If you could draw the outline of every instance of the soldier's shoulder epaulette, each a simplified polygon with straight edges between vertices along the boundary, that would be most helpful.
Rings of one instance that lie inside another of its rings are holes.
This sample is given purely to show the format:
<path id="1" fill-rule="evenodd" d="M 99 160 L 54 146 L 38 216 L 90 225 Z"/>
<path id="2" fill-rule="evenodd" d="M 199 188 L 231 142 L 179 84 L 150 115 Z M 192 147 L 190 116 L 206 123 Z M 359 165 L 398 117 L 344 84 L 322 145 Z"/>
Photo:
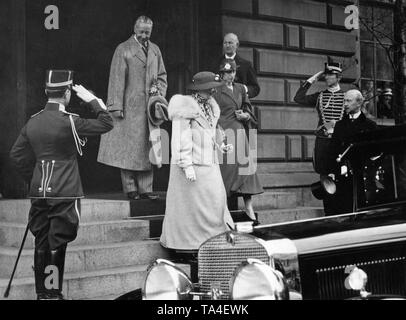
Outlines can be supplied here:
<path id="1" fill-rule="evenodd" d="M 30 118 L 33 118 L 38 115 L 44 111 L 44 109 L 42 109 L 42 110 L 32 115 Z"/>
<path id="2" fill-rule="evenodd" d="M 72 115 L 73 116 L 80 117 L 78 114 L 72 113 L 65 111 L 60 111 L 63 113 L 67 115 Z"/>

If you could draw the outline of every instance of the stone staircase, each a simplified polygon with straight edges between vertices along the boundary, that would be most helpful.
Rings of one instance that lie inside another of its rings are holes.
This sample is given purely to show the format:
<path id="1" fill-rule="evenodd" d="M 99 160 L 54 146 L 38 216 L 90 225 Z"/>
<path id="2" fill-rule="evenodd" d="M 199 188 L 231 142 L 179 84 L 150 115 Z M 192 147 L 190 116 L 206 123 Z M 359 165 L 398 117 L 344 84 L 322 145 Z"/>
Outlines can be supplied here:
<path id="1" fill-rule="evenodd" d="M 68 246 L 64 284 L 64 296 L 69 299 L 95 299 L 106 296 L 117 297 L 125 293 L 141 287 L 147 266 L 157 258 L 167 258 L 169 254 L 154 240 L 149 240 L 149 222 L 144 220 L 128 220 L 130 213 L 130 205 L 128 201 L 101 200 L 83 199 L 82 204 L 82 210 L 81 224 L 77 239 Z M 30 204 L 28 200 L 1 200 L 0 205 L 0 293 L 2 298 L 10 276 L 24 232 Z M 10 294 L 9 299 L 35 299 L 33 264 L 33 237 L 29 232 L 20 260 Z"/>
<path id="2" fill-rule="evenodd" d="M 67 256 L 65 265 L 64 296 L 69 299 L 113 299 L 141 287 L 148 265 L 158 258 L 171 259 L 168 252 L 161 247 L 158 240 L 161 230 L 165 207 L 165 194 L 162 192 L 160 200 L 152 202 L 147 200 L 134 201 L 120 200 L 105 200 L 106 195 L 96 196 L 97 199 L 83 199 L 81 205 L 81 223 L 77 239 L 68 246 Z M 313 199 L 308 188 L 268 189 L 265 193 L 254 198 L 254 205 L 259 216 L 259 221 L 263 224 L 268 224 L 323 216 L 322 203 Z M 0 200 L 0 299 L 2 299 L 12 270 L 25 229 L 30 204 L 29 200 Z M 33 237 L 29 232 L 20 260 L 14 280 L 9 299 L 35 299 L 33 264 Z M 108 198 L 120 199 L 122 195 L 116 196 L 112 195 Z M 182 266 L 188 273 L 188 266 Z M 238 206 L 243 207 L 242 201 Z"/>

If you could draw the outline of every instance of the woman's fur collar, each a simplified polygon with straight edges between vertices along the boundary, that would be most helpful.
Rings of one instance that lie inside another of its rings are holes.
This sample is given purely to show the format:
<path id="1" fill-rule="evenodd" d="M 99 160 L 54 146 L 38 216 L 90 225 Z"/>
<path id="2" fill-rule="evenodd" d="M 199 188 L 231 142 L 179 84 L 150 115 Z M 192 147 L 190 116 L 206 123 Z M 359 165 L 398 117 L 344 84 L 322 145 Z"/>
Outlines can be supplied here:
<path id="1" fill-rule="evenodd" d="M 188 95 L 183 95 L 177 94 L 172 97 L 169 103 L 168 107 L 168 111 L 169 119 L 172 120 L 176 118 L 195 119 L 200 116 L 201 110 L 196 100 L 192 96 Z M 215 119 L 218 119 L 220 115 L 220 109 L 217 103 L 214 98 L 210 98 L 209 102 L 212 107 Z"/>

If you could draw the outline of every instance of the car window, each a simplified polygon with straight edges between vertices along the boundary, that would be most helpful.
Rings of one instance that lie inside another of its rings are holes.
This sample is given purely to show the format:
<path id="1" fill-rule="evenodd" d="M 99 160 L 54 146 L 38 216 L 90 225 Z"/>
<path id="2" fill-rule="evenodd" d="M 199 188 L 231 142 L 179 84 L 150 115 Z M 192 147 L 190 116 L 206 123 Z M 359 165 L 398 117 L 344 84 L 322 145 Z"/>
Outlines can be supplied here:
<path id="1" fill-rule="evenodd" d="M 391 203 L 406 201 L 406 153 L 400 148 L 392 148 L 379 153 L 379 146 L 377 146 L 369 151 L 358 166 L 360 172 L 356 178 L 358 187 L 357 204 L 358 209 L 374 206 L 378 206 Z"/>

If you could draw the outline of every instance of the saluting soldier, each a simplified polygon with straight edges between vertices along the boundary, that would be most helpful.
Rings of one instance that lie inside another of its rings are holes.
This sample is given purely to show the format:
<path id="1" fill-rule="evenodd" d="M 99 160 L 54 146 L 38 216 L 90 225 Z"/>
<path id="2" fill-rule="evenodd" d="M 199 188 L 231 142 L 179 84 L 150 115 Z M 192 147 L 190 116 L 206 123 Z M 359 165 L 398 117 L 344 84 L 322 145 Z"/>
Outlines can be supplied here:
<path id="1" fill-rule="evenodd" d="M 82 136 L 100 135 L 113 129 L 113 122 L 103 102 L 83 87 L 73 84 L 73 71 L 65 70 L 48 70 L 46 74 L 46 93 L 48 101 L 44 109 L 31 117 L 22 130 L 10 153 L 11 158 L 17 169 L 26 180 L 30 182 L 29 198 L 31 198 L 31 208 L 29 214 L 29 227 L 35 238 L 34 268 L 37 299 L 41 300 L 56 299 L 63 299 L 62 291 L 65 257 L 67 244 L 76 238 L 80 220 L 80 199 L 84 196 L 81 182 L 76 153 L 82 154 L 82 147 L 86 143 Z M 76 93 L 78 97 L 90 105 L 97 115 L 97 119 L 84 119 L 75 114 L 69 113 L 64 110 L 70 101 L 72 88 Z M 51 274 L 58 277 L 56 282 L 46 281 Z"/>
<path id="2" fill-rule="evenodd" d="M 331 168 L 335 161 L 333 153 L 331 149 L 331 140 L 336 122 L 342 119 L 344 115 L 344 91 L 341 90 L 339 83 L 342 77 L 342 69 L 340 63 L 325 63 L 325 70 L 317 73 L 304 82 L 298 90 L 293 100 L 300 104 L 308 106 L 316 107 L 319 117 L 318 122 L 318 126 L 315 132 L 316 138 L 313 157 L 313 163 L 315 171 L 320 174 L 320 178 L 323 179 L 331 172 Z M 308 95 L 307 92 L 314 83 L 322 77 L 324 76 L 327 87 L 324 91 L 318 92 Z M 328 198 L 324 200 L 325 213 L 329 213 L 333 208 Z"/>

